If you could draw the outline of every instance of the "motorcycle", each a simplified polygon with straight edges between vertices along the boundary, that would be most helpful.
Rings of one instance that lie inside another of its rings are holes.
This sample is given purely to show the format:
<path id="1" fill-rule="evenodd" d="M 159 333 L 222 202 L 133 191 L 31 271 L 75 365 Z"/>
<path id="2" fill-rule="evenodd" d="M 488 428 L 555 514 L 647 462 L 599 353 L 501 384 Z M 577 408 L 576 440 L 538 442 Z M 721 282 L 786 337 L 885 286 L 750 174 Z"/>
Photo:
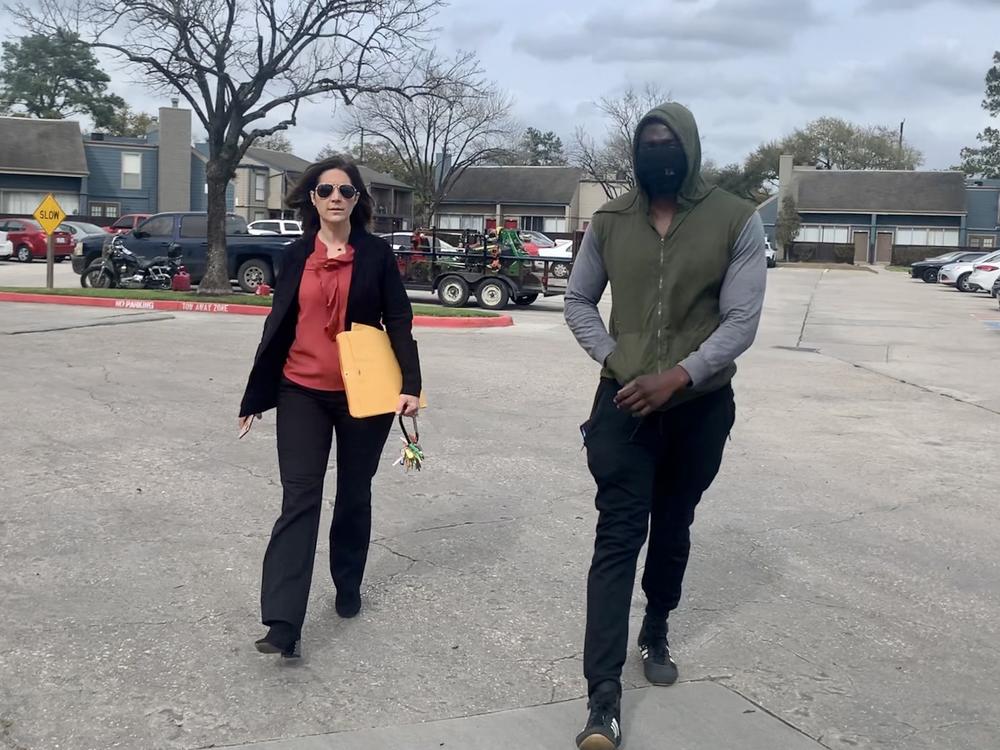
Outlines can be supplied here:
<path id="1" fill-rule="evenodd" d="M 176 243 L 170 246 L 166 256 L 159 256 L 149 260 L 142 259 L 127 248 L 121 235 L 115 235 L 105 248 L 101 258 L 93 262 L 81 276 L 81 285 L 85 287 L 100 288 L 145 289 L 167 290 L 171 289 L 173 277 L 184 269 L 178 262 L 183 253 L 181 247 Z"/>

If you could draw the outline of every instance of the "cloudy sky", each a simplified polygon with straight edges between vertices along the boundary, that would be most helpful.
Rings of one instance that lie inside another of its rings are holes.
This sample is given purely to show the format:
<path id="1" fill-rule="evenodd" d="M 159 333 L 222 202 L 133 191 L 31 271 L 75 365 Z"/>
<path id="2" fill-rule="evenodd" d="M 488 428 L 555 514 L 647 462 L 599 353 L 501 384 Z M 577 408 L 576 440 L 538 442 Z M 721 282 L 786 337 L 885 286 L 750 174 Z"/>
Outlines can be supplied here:
<path id="1" fill-rule="evenodd" d="M 928 168 L 945 168 L 956 163 L 960 147 L 971 144 L 989 116 L 981 107 L 985 74 L 1000 43 L 1000 0 L 633 0 L 623 3 L 594 0 L 508 0 L 491 13 L 480 0 L 459 0 L 446 12 L 448 36 L 455 44 L 473 38 L 491 75 L 517 95 L 519 114 L 528 123 L 570 134 L 578 121 L 599 132 L 601 125 L 591 102 L 600 96 L 649 81 L 657 82 L 693 109 L 701 127 L 706 154 L 720 162 L 742 159 L 757 143 L 780 135 L 819 116 L 834 115 L 865 123 L 905 124 L 906 136 L 926 154 Z"/>
<path id="2" fill-rule="evenodd" d="M 946 168 L 956 163 L 961 146 L 974 144 L 975 135 L 989 120 L 981 107 L 984 76 L 1000 43 L 1000 0 L 631 0 L 625 4 L 603 0 L 455 0 L 436 17 L 441 51 L 476 50 L 487 74 L 515 96 L 517 117 L 526 125 L 557 132 L 567 142 L 578 124 L 599 135 L 604 127 L 593 101 L 652 81 L 692 108 L 700 123 L 706 154 L 718 162 L 740 160 L 761 141 L 776 138 L 818 116 L 836 115 L 861 123 L 897 125 L 905 119 L 906 137 L 926 154 L 926 168 Z M 338 142 L 336 116 L 327 102 L 317 102 L 300 111 L 300 125 L 290 133 L 296 152 L 309 159 L 326 143 Z M 127 73 L 112 70 L 114 89 L 136 108 L 154 111 L 163 102 L 145 92 Z"/>

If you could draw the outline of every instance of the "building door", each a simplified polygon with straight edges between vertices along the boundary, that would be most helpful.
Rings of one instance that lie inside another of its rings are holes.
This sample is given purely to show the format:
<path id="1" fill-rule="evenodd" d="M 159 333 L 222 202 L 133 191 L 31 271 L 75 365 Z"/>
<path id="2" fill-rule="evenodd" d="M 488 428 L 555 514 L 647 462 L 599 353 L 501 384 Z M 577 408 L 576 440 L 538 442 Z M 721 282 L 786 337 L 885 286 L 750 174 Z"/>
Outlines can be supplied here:
<path id="1" fill-rule="evenodd" d="M 866 231 L 859 231 L 854 233 L 854 244 L 855 250 L 854 259 L 855 263 L 868 263 L 869 249 L 870 233 Z"/>
<path id="2" fill-rule="evenodd" d="M 893 244 L 893 232 L 878 232 L 876 244 L 876 263 L 890 264 Z"/>

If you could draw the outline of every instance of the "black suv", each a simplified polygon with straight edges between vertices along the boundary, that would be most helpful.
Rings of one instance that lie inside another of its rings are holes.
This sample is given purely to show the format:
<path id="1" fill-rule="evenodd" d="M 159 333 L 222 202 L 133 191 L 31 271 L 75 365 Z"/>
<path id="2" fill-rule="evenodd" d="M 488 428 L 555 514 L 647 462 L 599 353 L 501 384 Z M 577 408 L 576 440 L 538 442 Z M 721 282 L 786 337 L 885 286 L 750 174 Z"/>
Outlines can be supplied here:
<path id="1" fill-rule="evenodd" d="M 207 234 L 207 213 L 162 213 L 151 216 L 130 231 L 120 236 L 126 247 L 138 256 L 145 259 L 165 255 L 171 245 L 179 245 L 182 251 L 181 263 L 187 268 L 194 284 L 198 284 L 206 273 L 208 251 Z M 227 254 L 230 278 L 235 280 L 244 292 L 253 292 L 261 284 L 273 285 L 280 268 L 284 249 L 294 238 L 278 236 L 253 236 L 248 233 L 246 220 L 230 213 L 227 217 L 226 234 Z M 72 260 L 73 270 L 81 275 L 102 254 L 105 244 L 110 242 L 113 235 L 85 238 L 77 244 Z"/>

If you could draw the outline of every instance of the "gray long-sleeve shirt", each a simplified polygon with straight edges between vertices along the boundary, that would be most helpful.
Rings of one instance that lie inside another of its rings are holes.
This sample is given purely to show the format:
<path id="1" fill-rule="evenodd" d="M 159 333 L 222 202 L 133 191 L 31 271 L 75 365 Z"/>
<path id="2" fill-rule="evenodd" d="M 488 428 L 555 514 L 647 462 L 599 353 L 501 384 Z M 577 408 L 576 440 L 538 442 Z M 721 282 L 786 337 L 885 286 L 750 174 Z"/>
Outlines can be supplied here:
<path id="1" fill-rule="evenodd" d="M 698 349 L 679 363 L 691 376 L 692 386 L 697 386 L 735 361 L 754 341 L 760 320 L 766 282 L 765 233 L 759 213 L 754 213 L 744 227 L 730 252 L 730 262 L 720 290 L 720 325 Z M 603 321 L 597 307 L 608 283 L 608 279 L 595 232 L 588 228 L 575 261 L 565 297 L 565 319 L 580 345 L 594 360 L 603 365 L 617 346 Z"/>

